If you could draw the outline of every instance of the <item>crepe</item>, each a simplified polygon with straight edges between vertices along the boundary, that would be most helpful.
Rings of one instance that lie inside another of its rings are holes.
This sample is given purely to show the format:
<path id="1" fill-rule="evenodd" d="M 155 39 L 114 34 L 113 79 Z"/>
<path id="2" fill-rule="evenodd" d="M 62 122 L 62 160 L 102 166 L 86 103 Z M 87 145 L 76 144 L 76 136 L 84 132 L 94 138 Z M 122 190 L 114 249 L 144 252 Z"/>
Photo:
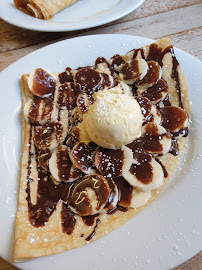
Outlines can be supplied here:
<path id="1" fill-rule="evenodd" d="M 188 127 L 177 133 L 182 133 L 179 139 L 175 134 L 174 145 L 178 144 L 178 151 L 172 146 L 169 152 L 163 155 L 154 156 L 164 169 L 164 176 L 163 183 L 157 188 L 152 190 L 149 200 L 143 205 L 134 209 L 129 207 L 124 207 L 124 202 L 119 206 L 120 198 L 120 193 L 118 205 L 106 213 L 101 212 L 92 216 L 82 217 L 78 214 L 73 213 L 74 204 L 70 201 L 71 210 L 68 206 L 68 195 L 61 195 L 57 201 L 44 211 L 38 207 L 37 217 L 34 207 L 42 199 L 43 204 L 51 202 L 51 195 L 46 203 L 44 202 L 46 195 L 49 196 L 50 186 L 46 186 L 47 181 L 54 181 L 48 184 L 57 186 L 61 184 L 55 177 L 50 176 L 50 173 L 44 173 L 39 164 L 37 147 L 39 146 L 33 138 L 37 128 L 37 123 L 31 125 L 30 121 L 26 121 L 23 112 L 22 117 L 22 144 L 23 152 L 21 168 L 20 186 L 15 234 L 14 253 L 14 261 L 20 261 L 47 255 L 55 254 L 85 245 L 86 243 L 94 241 L 100 238 L 121 226 L 155 200 L 161 191 L 169 181 L 179 165 L 186 147 Z M 102 58 L 98 58 L 94 66 L 89 68 L 98 71 L 104 76 L 106 81 L 106 74 L 113 75 L 115 85 L 121 76 L 121 62 L 142 58 L 156 61 L 161 65 L 162 71 L 161 77 L 168 83 L 168 95 L 164 104 L 161 102 L 154 105 L 160 110 L 168 105 L 171 106 L 181 107 L 188 115 L 190 111 L 187 87 L 183 72 L 175 57 L 174 51 L 169 38 L 164 38 L 154 43 L 139 49 L 135 49 L 121 57 L 117 55 L 111 58 L 109 62 Z M 75 73 L 83 70 L 80 68 L 74 72 L 68 67 L 65 72 L 58 74 L 49 73 L 53 78 L 57 78 L 55 88 L 60 89 L 61 84 L 63 90 L 72 87 L 71 93 L 84 94 L 81 92 L 77 92 L 81 86 L 76 79 Z M 71 118 L 70 113 L 77 111 L 73 95 L 66 95 L 67 104 L 63 100 L 58 103 L 60 108 L 60 121 L 66 121 L 69 129 L 72 129 L 72 120 L 74 123 L 74 128 L 83 123 L 81 119 L 77 122 L 78 118 L 76 113 Z M 30 81 L 27 79 L 34 75 L 28 74 L 22 76 L 21 82 L 22 88 L 22 108 L 24 108 L 26 103 L 35 96 L 30 90 Z M 136 95 L 137 88 L 129 84 L 130 94 Z M 61 144 L 64 149 L 67 145 L 72 148 L 67 137 Z M 82 137 L 81 141 L 89 140 L 83 129 L 79 126 L 82 131 Z M 101 174 L 93 164 L 91 174 Z M 86 173 L 82 172 L 82 177 L 86 178 Z M 53 93 L 52 99 L 56 102 L 56 100 Z M 40 212 L 44 215 L 41 221 Z M 65 180 L 61 189 L 64 190 Z M 58 193 L 63 191 L 58 187 Z M 74 83 L 78 86 L 74 89 Z M 41 92 L 37 90 L 37 96 Z M 74 139 L 70 142 L 74 145 Z M 78 177 L 80 170 L 76 172 Z M 44 181 L 41 177 L 47 177 Z M 114 176 L 115 184 L 117 178 Z M 49 114 L 50 119 L 53 116 Z M 100 85 L 100 89 L 104 89 Z M 64 108 L 68 108 L 67 112 Z M 43 183 L 43 187 L 39 182 Z"/>
<path id="2" fill-rule="evenodd" d="M 27 12 L 33 16 L 40 19 L 49 19 L 55 15 L 57 13 L 70 6 L 78 1 L 79 0 L 14 0 L 15 6 L 20 9 L 26 12 Z"/>

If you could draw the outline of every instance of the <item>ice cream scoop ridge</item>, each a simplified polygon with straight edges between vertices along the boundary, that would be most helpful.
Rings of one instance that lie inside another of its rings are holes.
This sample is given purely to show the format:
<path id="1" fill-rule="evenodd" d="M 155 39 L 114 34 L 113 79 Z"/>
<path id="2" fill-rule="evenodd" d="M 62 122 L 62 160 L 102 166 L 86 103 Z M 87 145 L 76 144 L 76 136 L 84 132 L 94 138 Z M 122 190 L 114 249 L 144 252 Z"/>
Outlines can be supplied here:
<path id="1" fill-rule="evenodd" d="M 90 108 L 86 116 L 85 121 L 86 129 L 92 141 L 101 146 L 106 148 L 113 149 L 117 148 L 132 142 L 135 139 L 140 136 L 140 132 L 143 120 L 143 119 L 140 107 L 137 101 L 133 98 L 122 93 L 121 89 L 119 87 L 115 87 L 109 90 L 99 91 L 95 94 L 96 101 Z"/>

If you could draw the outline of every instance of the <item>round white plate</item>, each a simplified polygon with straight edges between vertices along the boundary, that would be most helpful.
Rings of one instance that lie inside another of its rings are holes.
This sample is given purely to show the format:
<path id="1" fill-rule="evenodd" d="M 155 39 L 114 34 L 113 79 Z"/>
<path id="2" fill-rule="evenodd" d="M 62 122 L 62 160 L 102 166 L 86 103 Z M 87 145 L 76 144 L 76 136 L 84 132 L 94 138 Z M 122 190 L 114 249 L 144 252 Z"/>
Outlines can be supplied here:
<path id="1" fill-rule="evenodd" d="M 36 259 L 22 263 L 14 264 L 21 269 L 34 270 L 41 270 L 45 268 L 51 270 L 64 268 L 74 270 L 95 270 L 114 269 L 118 270 L 141 269 L 145 270 L 168 269 L 180 264 L 199 252 L 202 246 L 202 218 L 201 214 L 202 196 L 202 183 L 201 179 L 202 167 L 202 142 L 200 138 L 202 133 L 202 116 L 201 112 L 202 106 L 202 94 L 200 90 L 202 83 L 202 63 L 192 56 L 176 48 L 175 50 L 177 57 L 184 71 L 188 83 L 190 99 L 192 103 L 191 110 L 191 129 L 188 148 L 182 164 L 168 185 L 153 203 L 123 226 L 104 237 L 86 246 L 59 254 Z M 21 111 L 20 78 L 22 74 L 30 72 L 33 68 L 43 67 L 53 71 L 63 71 L 68 66 L 74 68 L 91 65 L 98 56 L 104 56 L 107 60 L 116 53 L 123 54 L 132 49 L 151 43 L 152 40 L 134 36 L 116 35 L 96 35 L 71 39 L 50 45 L 32 53 L 19 60 L 4 70 L 0 75 L 1 88 L 0 111 L 0 170 L 1 174 L 0 189 L 0 229 L 1 235 L 0 256 L 11 262 L 12 256 L 14 227 L 18 188 L 21 144 Z"/>
<path id="2" fill-rule="evenodd" d="M 0 0 L 0 17 L 7 22 L 16 26 L 23 28 L 32 30 L 49 32 L 52 31 L 70 31 L 84 29 L 94 27 L 105 24 L 118 19 L 128 14 L 140 6 L 145 0 L 80 0 L 76 3 L 57 14 L 50 20 L 40 20 L 26 14 L 15 8 L 13 0 Z"/>

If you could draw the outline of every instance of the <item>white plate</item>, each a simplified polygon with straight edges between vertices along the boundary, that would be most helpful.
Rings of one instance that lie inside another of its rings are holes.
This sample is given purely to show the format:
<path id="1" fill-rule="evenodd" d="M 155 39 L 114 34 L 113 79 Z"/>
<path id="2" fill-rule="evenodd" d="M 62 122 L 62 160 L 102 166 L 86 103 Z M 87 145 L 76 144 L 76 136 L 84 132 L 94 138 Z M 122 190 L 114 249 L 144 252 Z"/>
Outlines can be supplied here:
<path id="1" fill-rule="evenodd" d="M 70 31 L 84 29 L 94 27 L 105 24 L 118 19 L 128 14 L 140 6 L 145 0 L 81 0 L 57 14 L 53 18 L 49 20 L 40 20 L 26 14 L 15 8 L 12 0 L 0 0 L 0 17 L 9 23 L 22 28 L 39 31 L 44 31 L 48 32 L 53 31 Z"/>
<path id="2" fill-rule="evenodd" d="M 185 261 L 200 251 L 202 240 L 202 218 L 201 214 L 202 196 L 202 183 L 201 179 L 202 167 L 202 142 L 200 138 L 202 133 L 202 116 L 201 112 L 202 106 L 202 94 L 200 90 L 202 83 L 202 63 L 192 56 L 180 50 L 174 49 L 184 71 L 188 83 L 190 99 L 192 103 L 192 123 L 188 149 L 188 153 L 178 171 L 156 201 L 155 201 L 143 211 L 124 225 L 107 236 L 88 245 L 56 255 L 35 259 L 27 262 L 14 264 L 21 269 L 34 270 L 41 270 L 45 268 L 51 270 L 55 269 L 90 270 L 114 269 L 118 270 L 141 269 L 145 270 L 168 269 Z M 11 262 L 15 216 L 17 200 L 19 174 L 21 131 L 20 120 L 21 108 L 20 85 L 19 80 L 22 74 L 30 72 L 34 68 L 43 67 L 53 71 L 63 71 L 67 66 L 74 67 L 92 65 L 98 56 L 103 56 L 108 59 L 116 53 L 123 54 L 132 49 L 151 43 L 152 40 L 139 37 L 119 35 L 95 35 L 66 40 L 43 48 L 24 57 L 3 71 L 0 76 L 1 87 L 0 112 L 0 170 L 1 174 L 0 195 L 0 229 L 1 233 L 0 248 L 0 256 Z"/>

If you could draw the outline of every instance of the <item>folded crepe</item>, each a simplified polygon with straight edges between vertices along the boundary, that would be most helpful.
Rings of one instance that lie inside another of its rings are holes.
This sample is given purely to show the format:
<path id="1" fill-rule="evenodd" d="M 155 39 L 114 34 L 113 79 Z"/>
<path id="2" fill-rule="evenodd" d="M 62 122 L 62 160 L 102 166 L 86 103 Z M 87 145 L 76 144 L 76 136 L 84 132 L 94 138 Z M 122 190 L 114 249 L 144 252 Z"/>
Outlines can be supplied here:
<path id="1" fill-rule="evenodd" d="M 79 0 L 14 0 L 15 5 L 17 8 L 29 13 L 30 14 L 37 18 L 42 19 L 48 19 L 55 15 L 57 13 L 70 6 L 78 1 Z"/>
<path id="2" fill-rule="evenodd" d="M 74 71 L 68 68 L 60 74 L 38 69 L 22 76 L 22 106 L 23 110 L 22 121 L 22 146 L 23 154 L 22 158 L 19 197 L 16 221 L 14 249 L 14 261 L 18 261 L 55 254 L 76 248 L 101 238 L 124 224 L 155 200 L 171 178 L 178 167 L 186 147 L 189 123 L 188 117 L 190 110 L 187 86 L 183 72 L 175 56 L 173 48 L 169 38 L 164 38 L 152 44 L 133 50 L 122 56 L 116 55 L 108 61 L 101 57 L 97 59 L 93 67 L 80 68 Z M 145 120 L 142 132 L 147 128 L 154 128 L 123 148 L 113 149 L 102 148 L 91 142 L 83 127 L 82 115 L 94 101 L 92 95 L 97 91 L 105 93 L 102 88 L 111 88 L 114 84 L 122 86 L 125 94 L 133 96 L 140 104 Z M 137 64 L 143 63 L 148 62 L 147 75 L 142 79 L 133 67 Z M 128 165 L 127 154 L 131 148 L 136 162 L 132 164 L 129 171 L 124 165 L 120 170 L 121 163 Z M 105 207 L 95 213 L 83 213 L 96 207 L 88 203 L 96 199 L 99 210 L 106 203 Z M 103 191 L 99 193 L 89 193 L 89 189 L 100 187 Z M 49 144 L 49 135 L 54 129 L 56 134 Z M 52 164 L 60 164 L 57 171 L 51 169 Z M 155 84 L 150 88 L 151 79 L 155 79 Z M 62 125 L 68 134 L 62 134 Z M 158 140 L 165 141 L 164 145 L 159 145 Z M 59 146 L 50 150 L 56 142 Z M 163 135 L 154 134 L 163 131 Z M 170 142 L 169 149 L 164 148 Z M 154 75 L 158 73 L 157 82 Z M 130 83 L 138 77 L 137 82 Z M 88 197 L 82 196 L 88 192 Z"/>

